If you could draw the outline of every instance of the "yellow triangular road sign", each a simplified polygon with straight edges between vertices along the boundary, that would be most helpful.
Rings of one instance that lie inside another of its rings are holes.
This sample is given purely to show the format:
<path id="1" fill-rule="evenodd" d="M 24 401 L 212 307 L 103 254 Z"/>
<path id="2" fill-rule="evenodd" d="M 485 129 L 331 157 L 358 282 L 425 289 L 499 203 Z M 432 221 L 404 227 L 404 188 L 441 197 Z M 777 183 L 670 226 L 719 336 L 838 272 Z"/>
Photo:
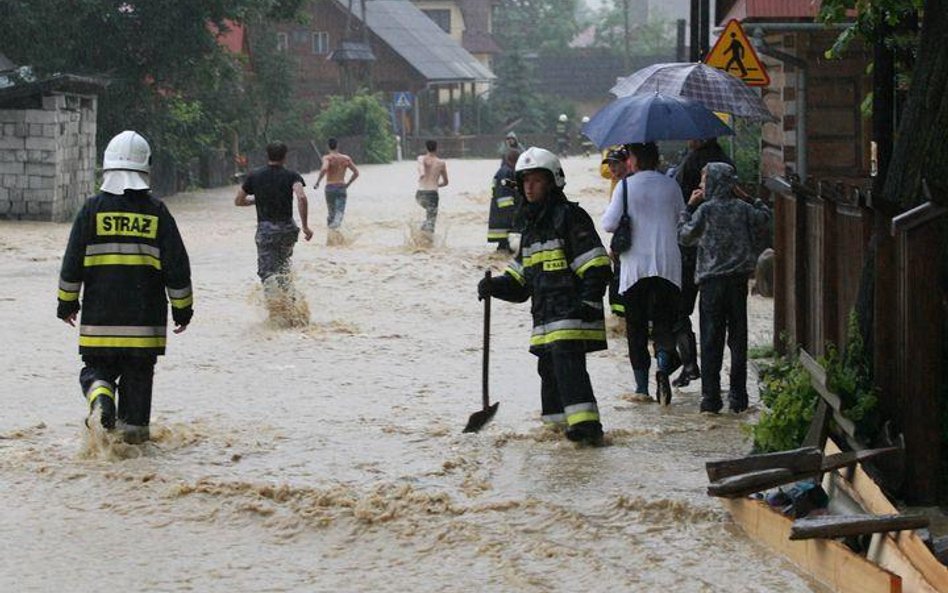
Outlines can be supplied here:
<path id="1" fill-rule="evenodd" d="M 736 19 L 731 19 L 715 44 L 704 60 L 707 65 L 720 69 L 741 79 L 750 86 L 766 86 L 770 84 L 770 78 L 764 66 L 760 61 L 753 47 L 749 41 L 740 24 Z"/>

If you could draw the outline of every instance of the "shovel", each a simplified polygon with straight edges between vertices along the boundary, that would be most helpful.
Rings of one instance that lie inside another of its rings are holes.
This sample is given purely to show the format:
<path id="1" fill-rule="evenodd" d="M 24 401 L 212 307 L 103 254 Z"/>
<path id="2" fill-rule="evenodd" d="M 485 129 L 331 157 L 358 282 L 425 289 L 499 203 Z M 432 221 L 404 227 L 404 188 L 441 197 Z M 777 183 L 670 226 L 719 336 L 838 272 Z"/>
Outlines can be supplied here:
<path id="1" fill-rule="evenodd" d="M 491 298 L 488 294 L 484 299 L 484 319 L 483 342 L 482 375 L 482 409 L 471 415 L 463 431 L 466 433 L 479 431 L 495 416 L 499 403 L 490 404 L 489 397 L 489 388 L 488 384 L 490 321 L 490 308 Z M 488 269 L 485 273 L 485 277 L 489 283 L 492 274 Z"/>

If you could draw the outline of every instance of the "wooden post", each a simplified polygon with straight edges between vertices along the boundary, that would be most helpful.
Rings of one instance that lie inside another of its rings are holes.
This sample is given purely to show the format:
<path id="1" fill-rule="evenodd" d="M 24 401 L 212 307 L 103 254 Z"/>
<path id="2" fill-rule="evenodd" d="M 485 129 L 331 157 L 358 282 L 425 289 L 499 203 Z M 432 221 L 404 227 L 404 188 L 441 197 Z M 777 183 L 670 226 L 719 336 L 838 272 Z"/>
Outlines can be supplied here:
<path id="1" fill-rule="evenodd" d="M 897 364 L 902 385 L 902 430 L 905 436 L 907 470 L 905 496 L 908 502 L 916 504 L 933 504 L 939 499 L 941 459 L 940 411 L 938 398 L 941 387 L 939 372 L 945 341 L 941 320 L 944 314 L 938 285 L 943 241 L 940 220 L 948 210 L 928 202 L 892 219 L 892 234 L 896 237 L 898 256 L 898 326 L 899 330 Z"/>

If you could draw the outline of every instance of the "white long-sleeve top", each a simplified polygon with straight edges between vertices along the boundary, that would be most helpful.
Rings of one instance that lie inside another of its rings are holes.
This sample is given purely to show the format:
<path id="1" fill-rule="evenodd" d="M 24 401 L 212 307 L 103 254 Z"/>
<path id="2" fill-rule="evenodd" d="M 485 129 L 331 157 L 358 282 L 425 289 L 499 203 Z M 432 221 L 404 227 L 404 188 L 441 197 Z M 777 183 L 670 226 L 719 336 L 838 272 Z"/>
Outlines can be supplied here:
<path id="1" fill-rule="evenodd" d="M 679 185 L 674 180 L 655 171 L 648 170 L 639 172 L 625 179 L 628 193 L 628 212 L 631 222 L 632 245 L 630 249 L 621 253 L 620 291 L 622 294 L 642 278 L 660 276 L 681 287 L 681 258 L 677 238 L 677 224 L 680 213 L 686 208 Z M 622 212 L 623 196 L 623 183 L 619 182 L 615 187 L 610 203 L 601 220 L 602 229 L 613 233 L 618 227 Z"/>

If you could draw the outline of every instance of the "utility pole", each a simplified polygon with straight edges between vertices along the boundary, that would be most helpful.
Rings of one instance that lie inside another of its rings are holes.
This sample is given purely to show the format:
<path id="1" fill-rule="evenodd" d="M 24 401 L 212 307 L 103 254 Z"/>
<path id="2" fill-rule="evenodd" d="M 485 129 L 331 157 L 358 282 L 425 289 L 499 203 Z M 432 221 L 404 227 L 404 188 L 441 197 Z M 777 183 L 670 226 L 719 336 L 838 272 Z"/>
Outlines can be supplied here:
<path id="1" fill-rule="evenodd" d="M 700 15 L 700 4 L 701 0 L 691 0 L 689 24 L 690 33 L 689 40 L 689 53 L 691 62 L 696 62 L 700 61 Z"/>
<path id="2" fill-rule="evenodd" d="M 709 51 L 710 49 L 709 39 L 710 21 L 710 0 L 701 0 L 700 19 L 700 40 L 699 44 L 700 50 L 699 60 L 703 60 Z"/>
<path id="3" fill-rule="evenodd" d="M 629 12 L 629 0 L 623 0 L 624 32 L 624 55 L 623 59 L 624 71 L 628 76 L 631 65 L 630 62 L 630 35 Z"/>

